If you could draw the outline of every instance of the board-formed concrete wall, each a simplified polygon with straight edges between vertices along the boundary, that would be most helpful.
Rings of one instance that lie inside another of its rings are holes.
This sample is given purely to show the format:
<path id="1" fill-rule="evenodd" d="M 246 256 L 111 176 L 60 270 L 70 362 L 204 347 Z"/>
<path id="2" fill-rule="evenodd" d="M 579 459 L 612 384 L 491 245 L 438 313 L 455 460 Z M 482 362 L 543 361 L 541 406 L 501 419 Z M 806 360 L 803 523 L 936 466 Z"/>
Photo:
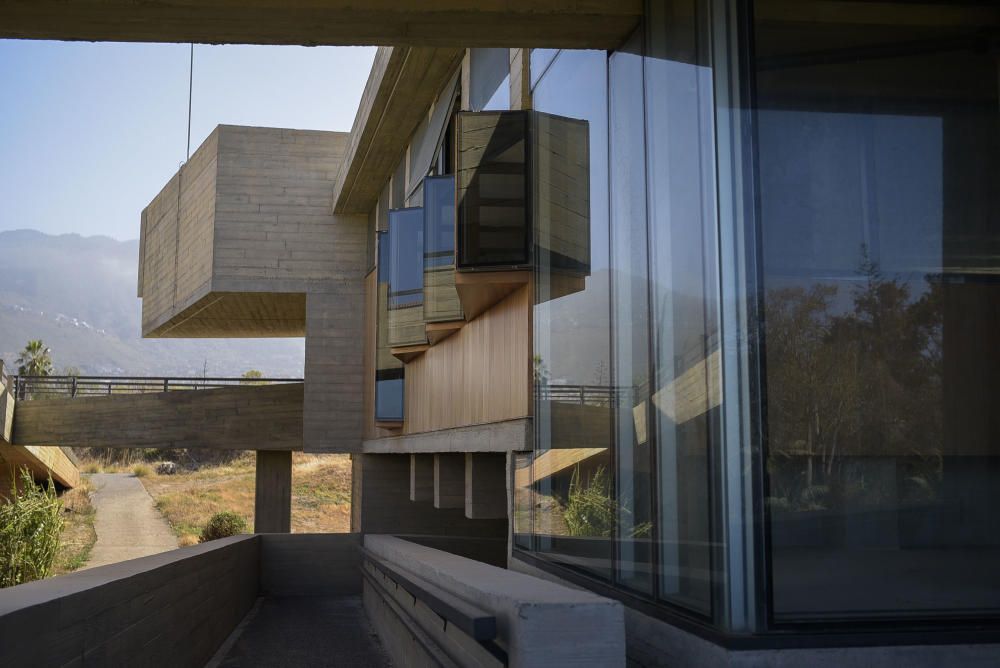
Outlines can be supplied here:
<path id="1" fill-rule="evenodd" d="M 177 391 L 161 393 L 30 400 L 20 403 L 15 414 L 13 440 L 16 445 L 54 445 L 78 447 L 114 447 L 203 448 L 241 450 L 302 450 L 303 386 L 300 382 L 260 386 L 238 386 L 215 389 Z"/>
<path id="2" fill-rule="evenodd" d="M 35 582 L 0 591 L 0 666 L 118 665 L 183 667 L 204 665 L 255 603 L 258 592 L 259 550 L 257 536 L 243 535 Z"/>
<path id="3" fill-rule="evenodd" d="M 359 216 L 333 215 L 333 188 L 347 144 L 347 133 L 219 125 L 143 212 L 140 239 L 139 295 L 143 300 L 143 335 L 154 337 L 259 337 L 304 336 L 306 323 L 305 294 L 329 284 L 361 282 L 365 259 L 365 221 Z"/>
<path id="4" fill-rule="evenodd" d="M 144 212 L 140 248 L 139 294 L 143 299 L 143 335 L 153 337 L 307 337 L 303 421 L 299 429 L 304 450 L 320 452 L 357 452 L 361 450 L 363 325 L 366 216 L 333 213 L 334 185 L 347 148 L 348 133 L 221 125 L 212 134 Z M 199 248 L 187 248 L 197 238 Z"/>

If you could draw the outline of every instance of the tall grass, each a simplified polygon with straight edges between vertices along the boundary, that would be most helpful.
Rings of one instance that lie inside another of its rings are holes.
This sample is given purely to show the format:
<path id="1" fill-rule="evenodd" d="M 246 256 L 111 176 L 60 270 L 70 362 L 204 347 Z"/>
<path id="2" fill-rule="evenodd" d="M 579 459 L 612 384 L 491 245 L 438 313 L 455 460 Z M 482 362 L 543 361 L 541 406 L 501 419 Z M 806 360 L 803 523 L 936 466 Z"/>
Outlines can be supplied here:
<path id="1" fill-rule="evenodd" d="M 44 578 L 51 575 L 58 549 L 60 535 L 63 525 L 61 501 L 57 498 L 54 484 L 50 478 L 47 485 L 43 487 L 36 485 L 28 469 L 20 470 L 20 485 L 14 478 L 10 498 L 0 504 L 0 588 L 12 586 Z"/>

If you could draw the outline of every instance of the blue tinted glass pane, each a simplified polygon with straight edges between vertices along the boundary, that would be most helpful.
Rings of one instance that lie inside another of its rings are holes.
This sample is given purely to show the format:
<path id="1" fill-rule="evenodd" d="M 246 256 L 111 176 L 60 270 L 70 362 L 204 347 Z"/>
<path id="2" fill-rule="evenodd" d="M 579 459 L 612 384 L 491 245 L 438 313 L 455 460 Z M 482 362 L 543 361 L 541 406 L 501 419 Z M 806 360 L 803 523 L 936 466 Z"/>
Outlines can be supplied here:
<path id="1" fill-rule="evenodd" d="M 403 420 L 404 370 L 402 363 L 392 355 L 388 340 L 388 297 L 391 250 L 391 234 L 387 231 L 378 233 L 377 304 L 375 394 L 375 419 L 381 421 L 399 421 Z"/>
<path id="2" fill-rule="evenodd" d="M 432 268 L 454 265 L 455 215 L 455 184 L 453 176 L 425 178 L 424 195 L 425 226 L 424 231 L 424 268 Z"/>
<path id="3" fill-rule="evenodd" d="M 392 238 L 389 285 L 389 307 L 390 311 L 401 307 L 422 304 L 423 298 L 423 257 L 422 257 L 424 226 L 422 207 L 390 211 L 389 218 L 390 231 Z"/>

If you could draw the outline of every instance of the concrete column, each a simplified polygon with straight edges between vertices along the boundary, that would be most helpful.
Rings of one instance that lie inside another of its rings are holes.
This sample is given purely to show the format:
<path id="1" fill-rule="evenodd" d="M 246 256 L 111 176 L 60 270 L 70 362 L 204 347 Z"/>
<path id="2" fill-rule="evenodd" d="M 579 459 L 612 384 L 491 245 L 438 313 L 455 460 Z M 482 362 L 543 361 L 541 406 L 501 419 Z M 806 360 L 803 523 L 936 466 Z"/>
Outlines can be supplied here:
<path id="1" fill-rule="evenodd" d="M 422 454 L 410 454 L 410 491 L 409 495 L 410 501 L 434 501 L 434 455 Z"/>
<path id="2" fill-rule="evenodd" d="M 464 453 L 439 453 L 434 455 L 434 507 L 439 509 L 448 508 L 465 508 L 465 470 Z"/>
<path id="3" fill-rule="evenodd" d="M 472 519 L 496 519 L 507 518 L 506 453 L 465 453 L 465 517 Z"/>
<path id="4" fill-rule="evenodd" d="M 511 110 L 532 109 L 530 82 L 530 49 L 524 48 L 513 48 L 509 50 L 510 74 L 510 106 Z"/>
<path id="5" fill-rule="evenodd" d="M 257 451 L 256 468 L 255 512 L 255 533 L 290 533 L 291 487 L 292 457 L 291 451 Z"/>

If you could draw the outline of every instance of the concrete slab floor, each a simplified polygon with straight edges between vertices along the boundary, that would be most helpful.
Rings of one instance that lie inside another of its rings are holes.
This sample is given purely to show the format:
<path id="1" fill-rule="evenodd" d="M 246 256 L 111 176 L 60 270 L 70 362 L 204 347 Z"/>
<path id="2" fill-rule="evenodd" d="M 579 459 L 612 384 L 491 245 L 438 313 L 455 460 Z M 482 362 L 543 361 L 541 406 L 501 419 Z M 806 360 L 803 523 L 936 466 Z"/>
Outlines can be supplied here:
<path id="1" fill-rule="evenodd" d="M 262 597 L 208 666 L 222 668 L 346 667 L 355 668 L 389 668 L 391 664 L 366 616 L 360 596 L 334 597 L 312 596 Z"/>

